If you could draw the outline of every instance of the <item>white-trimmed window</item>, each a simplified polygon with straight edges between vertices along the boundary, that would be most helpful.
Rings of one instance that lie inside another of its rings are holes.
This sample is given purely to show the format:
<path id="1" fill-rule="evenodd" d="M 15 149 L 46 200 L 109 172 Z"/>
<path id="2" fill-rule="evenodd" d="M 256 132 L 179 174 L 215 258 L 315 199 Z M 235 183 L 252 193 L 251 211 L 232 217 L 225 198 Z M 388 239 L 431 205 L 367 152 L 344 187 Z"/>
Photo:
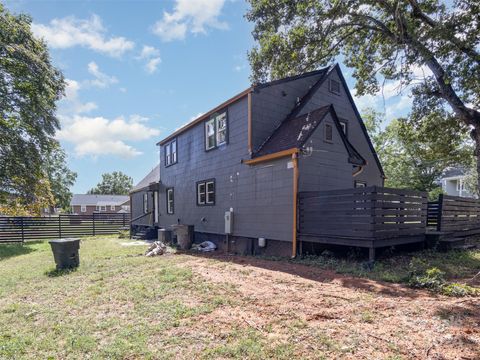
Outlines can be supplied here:
<path id="1" fill-rule="evenodd" d="M 149 194 L 145 193 L 143 195 L 143 210 L 145 214 L 148 213 L 148 195 Z"/>
<path id="2" fill-rule="evenodd" d="M 115 205 L 111 205 L 110 208 L 111 211 L 115 211 L 116 207 L 115 209 Z"/>
<path id="3" fill-rule="evenodd" d="M 106 208 L 107 209 L 106 205 L 97 206 L 99 205 L 96 206 L 96 211 L 101 212 L 106 212 Z"/>
<path id="4" fill-rule="evenodd" d="M 80 211 L 82 212 L 86 212 L 87 210 L 86 205 L 81 205 L 81 207 Z"/>
<path id="5" fill-rule="evenodd" d="M 174 139 L 168 143 L 164 146 L 165 154 L 165 166 L 169 166 L 174 164 L 177 163 L 177 139 Z"/>
<path id="6" fill-rule="evenodd" d="M 333 140 L 333 127 L 331 123 L 325 123 L 324 130 L 324 140 L 327 142 L 332 142 Z"/>
<path id="7" fill-rule="evenodd" d="M 459 191 L 463 191 L 465 190 L 464 181 L 461 179 L 457 179 L 456 184 L 456 190 Z"/>
<path id="8" fill-rule="evenodd" d="M 340 93 L 340 85 L 339 81 L 333 80 L 335 79 L 330 79 L 329 82 L 329 91 L 332 93 L 339 95 Z"/>
<path id="9" fill-rule="evenodd" d="M 174 189 L 172 188 L 168 188 L 166 191 L 167 209 L 167 214 L 174 214 Z"/>
<path id="10" fill-rule="evenodd" d="M 211 180 L 208 180 L 197 182 L 197 205 L 199 206 L 210 205 L 214 205 L 215 203 L 215 180 L 213 179 L 209 179 Z"/>
<path id="11" fill-rule="evenodd" d="M 228 127 L 227 114 L 225 110 L 224 112 L 213 115 L 210 119 L 205 122 L 205 149 L 210 150 L 227 143 L 228 135 Z"/>

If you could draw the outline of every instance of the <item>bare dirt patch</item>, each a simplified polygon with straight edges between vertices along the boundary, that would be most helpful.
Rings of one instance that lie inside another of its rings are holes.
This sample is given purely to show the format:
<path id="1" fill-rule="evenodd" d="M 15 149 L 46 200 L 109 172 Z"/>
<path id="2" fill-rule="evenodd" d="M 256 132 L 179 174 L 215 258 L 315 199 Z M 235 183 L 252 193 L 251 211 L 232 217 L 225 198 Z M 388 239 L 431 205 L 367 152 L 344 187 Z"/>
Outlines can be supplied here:
<path id="1" fill-rule="evenodd" d="M 237 303 L 225 304 L 174 329 L 172 335 L 191 336 L 203 334 L 220 344 L 233 327 L 250 328 L 268 339 L 272 344 L 294 346 L 296 356 L 307 358 L 374 359 L 480 359 L 480 305 L 478 299 L 470 298 L 457 299 L 433 294 L 399 285 L 341 275 L 317 268 L 280 261 L 270 261 L 256 258 L 216 255 L 200 256 L 180 255 L 185 258 L 178 265 L 191 269 L 195 276 L 217 284 L 232 284 L 238 293 Z"/>

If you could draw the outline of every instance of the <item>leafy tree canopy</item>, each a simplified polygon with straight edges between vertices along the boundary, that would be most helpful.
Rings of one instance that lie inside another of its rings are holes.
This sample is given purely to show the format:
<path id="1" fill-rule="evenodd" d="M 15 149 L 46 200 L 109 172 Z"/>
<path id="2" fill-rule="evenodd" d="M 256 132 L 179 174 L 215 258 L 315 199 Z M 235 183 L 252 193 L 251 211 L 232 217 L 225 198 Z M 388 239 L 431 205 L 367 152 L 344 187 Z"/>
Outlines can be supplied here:
<path id="1" fill-rule="evenodd" d="M 385 182 L 386 186 L 400 188 L 409 188 L 431 192 L 438 193 L 438 181 L 446 168 L 454 166 L 469 166 L 472 161 L 472 142 L 465 133 L 464 126 L 458 123 L 455 119 L 444 112 L 432 113 L 420 122 L 416 122 L 410 118 L 395 119 L 386 125 L 383 115 L 368 108 L 363 114 L 363 118 L 383 166 L 387 178 Z"/>
<path id="2" fill-rule="evenodd" d="M 438 0 L 308 0 L 295 1 L 273 0 L 249 0 L 251 8 L 245 17 L 255 24 L 253 35 L 258 44 L 250 51 L 249 58 L 252 68 L 252 81 L 257 82 L 312 70 L 332 62 L 337 56 L 342 55 L 345 65 L 352 68 L 358 95 L 377 94 L 384 79 L 397 81 L 401 87 L 411 86 L 414 97 L 414 112 L 412 119 L 419 121 L 428 120 L 430 113 L 439 113 L 449 108 L 449 121 L 456 121 L 468 127 L 474 140 L 478 166 L 480 169 L 480 111 L 480 43 L 480 2 L 476 0 L 454 0 L 450 3 Z"/>
<path id="3" fill-rule="evenodd" d="M 38 209 L 65 203 L 67 187 L 73 183 L 74 175 L 65 168 L 65 156 L 54 137 L 55 133 L 59 128 L 59 122 L 55 114 L 57 101 L 64 95 L 65 82 L 62 73 L 52 65 L 46 44 L 34 37 L 31 31 L 31 18 L 26 15 L 12 15 L 0 3 L 0 201 L 3 213 L 9 213 L 8 208 L 17 209 L 9 212 L 33 211 L 38 213 Z"/>
<path id="4" fill-rule="evenodd" d="M 98 194 L 121 195 L 127 195 L 133 186 L 133 179 L 120 171 L 114 171 L 116 172 L 102 174 L 102 181 L 95 187 L 88 191 L 89 194 Z"/>

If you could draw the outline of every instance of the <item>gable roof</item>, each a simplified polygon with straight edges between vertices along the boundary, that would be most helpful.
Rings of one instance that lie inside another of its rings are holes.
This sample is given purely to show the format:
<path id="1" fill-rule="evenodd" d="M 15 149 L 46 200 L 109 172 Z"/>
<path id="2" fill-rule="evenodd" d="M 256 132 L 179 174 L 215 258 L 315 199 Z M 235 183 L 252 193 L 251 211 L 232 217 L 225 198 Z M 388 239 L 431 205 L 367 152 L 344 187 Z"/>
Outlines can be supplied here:
<path id="1" fill-rule="evenodd" d="M 210 117 L 211 115 L 229 105 L 243 98 L 253 91 L 278 84 L 295 80 L 307 77 L 319 75 L 323 75 L 332 68 L 328 67 L 317 70 L 312 71 L 297 75 L 287 77 L 280 79 L 254 85 L 246 89 L 229 99 L 214 108 L 202 115 L 186 124 L 175 131 L 157 143 L 157 145 L 163 145 L 170 140 L 194 126 Z"/>
<path id="2" fill-rule="evenodd" d="M 442 179 L 452 177 L 458 177 L 465 176 L 466 172 L 463 168 L 459 167 L 455 168 L 450 168 L 445 170 L 442 176 Z"/>
<path id="3" fill-rule="evenodd" d="M 160 180 L 160 164 L 157 164 L 144 178 L 131 189 L 130 193 L 138 191 L 148 186 L 153 183 L 158 183 Z"/>
<path id="4" fill-rule="evenodd" d="M 347 139 L 341 128 L 338 118 L 332 105 L 328 105 L 314 110 L 306 114 L 296 117 L 292 117 L 284 121 L 273 133 L 253 156 L 254 158 L 267 155 L 294 148 L 301 148 L 315 131 L 327 114 L 330 114 L 336 126 L 337 130 L 348 153 L 350 162 L 359 165 L 367 164 L 365 160 Z"/>
<path id="5" fill-rule="evenodd" d="M 87 194 L 73 194 L 70 204 L 72 206 L 88 205 L 93 206 L 102 206 L 113 205 L 118 206 L 123 204 L 129 201 L 129 195 L 109 195 Z"/>

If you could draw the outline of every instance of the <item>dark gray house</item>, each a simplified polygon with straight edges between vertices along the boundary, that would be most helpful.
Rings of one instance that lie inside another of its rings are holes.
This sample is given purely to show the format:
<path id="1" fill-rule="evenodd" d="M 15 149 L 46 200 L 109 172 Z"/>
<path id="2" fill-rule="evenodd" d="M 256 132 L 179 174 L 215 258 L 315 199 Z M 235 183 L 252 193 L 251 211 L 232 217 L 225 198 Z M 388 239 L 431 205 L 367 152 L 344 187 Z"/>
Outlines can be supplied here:
<path id="1" fill-rule="evenodd" d="M 158 189 L 159 209 L 157 226 L 167 228 L 174 224 L 194 225 L 196 241 L 212 240 L 220 247 L 241 253 L 257 253 L 283 255 L 296 254 L 297 192 L 351 188 L 383 184 L 384 174 L 362 120 L 354 103 L 339 66 L 335 66 L 263 84 L 252 86 L 176 131 L 159 142 L 160 152 L 160 181 Z M 137 200 L 132 196 L 133 219 L 137 214 Z"/>

